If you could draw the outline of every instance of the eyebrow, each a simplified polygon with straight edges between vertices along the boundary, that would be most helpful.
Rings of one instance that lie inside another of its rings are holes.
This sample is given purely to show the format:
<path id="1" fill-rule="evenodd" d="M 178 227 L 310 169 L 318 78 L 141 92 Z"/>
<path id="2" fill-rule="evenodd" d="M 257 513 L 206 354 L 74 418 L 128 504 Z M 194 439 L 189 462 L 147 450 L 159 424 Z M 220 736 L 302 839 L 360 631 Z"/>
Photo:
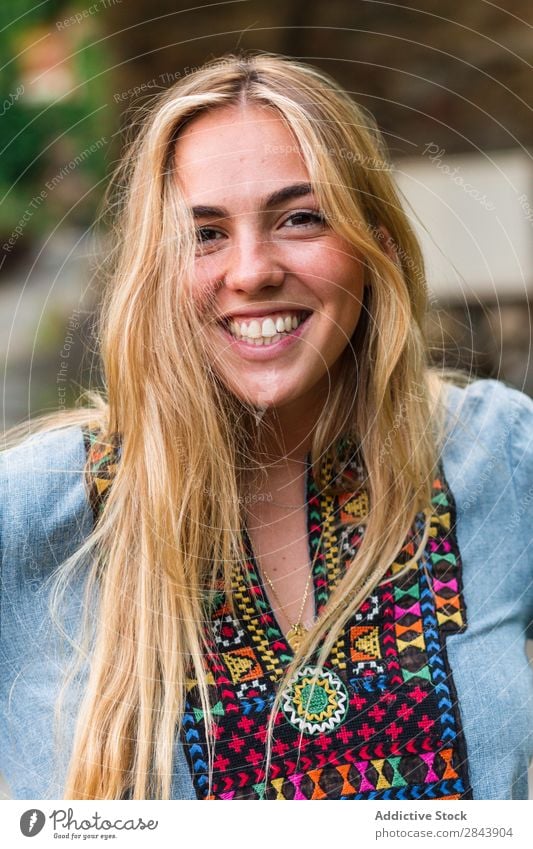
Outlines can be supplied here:
<path id="1" fill-rule="evenodd" d="M 293 199 L 303 197 L 312 193 L 313 189 L 310 183 L 297 183 L 282 188 L 272 193 L 262 200 L 261 204 L 261 208 L 267 210 L 287 202 Z M 201 218 L 212 217 L 223 218 L 228 217 L 229 213 L 225 208 L 211 206 L 200 205 L 192 207 L 191 211 L 194 218 Z"/>

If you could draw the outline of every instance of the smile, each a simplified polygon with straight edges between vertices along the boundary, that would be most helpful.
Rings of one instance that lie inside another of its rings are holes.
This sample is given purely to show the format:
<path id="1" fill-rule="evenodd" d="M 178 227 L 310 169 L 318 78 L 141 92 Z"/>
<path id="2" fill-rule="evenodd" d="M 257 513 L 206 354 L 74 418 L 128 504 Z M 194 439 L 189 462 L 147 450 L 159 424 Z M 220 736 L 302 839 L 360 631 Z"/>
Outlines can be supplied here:
<path id="1" fill-rule="evenodd" d="M 226 329 L 232 337 L 254 347 L 267 346 L 274 344 L 280 340 L 289 336 L 312 314 L 308 311 L 286 312 L 274 313 L 270 315 L 256 318 L 252 318 L 243 320 L 229 316 L 223 323 Z"/>

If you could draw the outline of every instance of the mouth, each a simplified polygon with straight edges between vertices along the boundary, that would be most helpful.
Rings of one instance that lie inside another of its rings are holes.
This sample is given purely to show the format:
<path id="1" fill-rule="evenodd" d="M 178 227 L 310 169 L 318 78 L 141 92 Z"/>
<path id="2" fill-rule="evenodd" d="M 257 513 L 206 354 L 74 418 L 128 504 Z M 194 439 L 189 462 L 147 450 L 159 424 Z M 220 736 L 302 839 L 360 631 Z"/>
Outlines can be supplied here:
<path id="1" fill-rule="evenodd" d="M 287 310 L 274 312 L 265 316 L 251 317 L 226 316 L 219 323 L 233 339 L 250 347 L 267 347 L 275 344 L 286 338 L 293 336 L 298 329 L 307 321 L 312 314 L 309 310 Z"/>

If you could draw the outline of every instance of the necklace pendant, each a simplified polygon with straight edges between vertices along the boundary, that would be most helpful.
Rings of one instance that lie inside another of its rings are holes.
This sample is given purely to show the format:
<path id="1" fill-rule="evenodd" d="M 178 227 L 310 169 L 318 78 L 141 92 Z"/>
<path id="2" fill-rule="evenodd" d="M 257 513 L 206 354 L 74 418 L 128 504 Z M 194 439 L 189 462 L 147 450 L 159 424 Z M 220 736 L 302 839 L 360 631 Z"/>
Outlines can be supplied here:
<path id="1" fill-rule="evenodd" d="M 297 623 L 291 627 L 286 636 L 287 641 L 295 653 L 299 648 L 307 632 L 307 629 L 299 623 Z"/>

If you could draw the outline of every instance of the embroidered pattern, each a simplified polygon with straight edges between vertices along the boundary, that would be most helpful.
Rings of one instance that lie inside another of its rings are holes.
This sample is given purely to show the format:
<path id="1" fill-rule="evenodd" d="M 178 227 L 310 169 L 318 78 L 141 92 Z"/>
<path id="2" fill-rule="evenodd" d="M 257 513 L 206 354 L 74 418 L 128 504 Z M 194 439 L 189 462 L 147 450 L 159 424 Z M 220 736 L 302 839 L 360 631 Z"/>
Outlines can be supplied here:
<path id="1" fill-rule="evenodd" d="M 455 505 L 441 469 L 433 484 L 429 539 L 417 564 L 410 563 L 424 525 L 424 514 L 420 514 L 387 577 L 404 574 L 372 591 L 339 639 L 323 667 L 305 666 L 283 694 L 274 726 L 271 766 L 267 777 L 264 771 L 266 729 L 278 683 L 293 654 L 280 630 L 261 583 L 249 539 L 244 531 L 245 570 L 236 570 L 233 580 L 234 616 L 222 592 L 217 593 L 211 607 L 210 651 L 205 661 L 213 697 L 211 712 L 217 726 L 212 788 L 209 796 L 204 720 L 194 679 L 188 679 L 186 709 L 180 733 L 198 798 L 339 799 L 472 799 L 465 747 L 455 689 L 446 656 L 445 636 L 466 629 L 466 614 L 462 591 L 461 566 L 455 531 Z M 362 540 L 368 501 L 364 492 L 338 496 L 322 493 L 323 478 L 316 483 L 308 466 L 307 483 L 310 557 L 318 550 L 313 573 L 316 610 L 319 614 Z M 94 481 L 95 502 L 101 507 L 117 462 L 113 447 L 103 451 L 94 433 L 87 444 L 94 449 Z M 339 528 L 338 515 L 349 516 L 354 525 L 348 531 Z M 334 470 L 333 460 L 326 458 L 323 474 L 331 480 Z M 361 472 L 352 462 L 345 470 L 356 478 Z"/>
<path id="2" fill-rule="evenodd" d="M 343 722 L 346 716 L 348 705 L 348 694 L 345 686 L 340 678 L 333 672 L 325 668 L 305 666 L 297 675 L 291 686 L 286 689 L 282 699 L 282 709 L 290 723 L 301 731 L 310 735 L 330 732 Z"/>
<path id="3" fill-rule="evenodd" d="M 114 435 L 110 441 L 103 441 L 97 423 L 91 422 L 82 430 L 87 458 L 89 500 L 92 508 L 94 521 L 96 522 L 103 508 L 108 490 L 115 476 L 120 458 L 120 440 L 118 436 Z"/>

